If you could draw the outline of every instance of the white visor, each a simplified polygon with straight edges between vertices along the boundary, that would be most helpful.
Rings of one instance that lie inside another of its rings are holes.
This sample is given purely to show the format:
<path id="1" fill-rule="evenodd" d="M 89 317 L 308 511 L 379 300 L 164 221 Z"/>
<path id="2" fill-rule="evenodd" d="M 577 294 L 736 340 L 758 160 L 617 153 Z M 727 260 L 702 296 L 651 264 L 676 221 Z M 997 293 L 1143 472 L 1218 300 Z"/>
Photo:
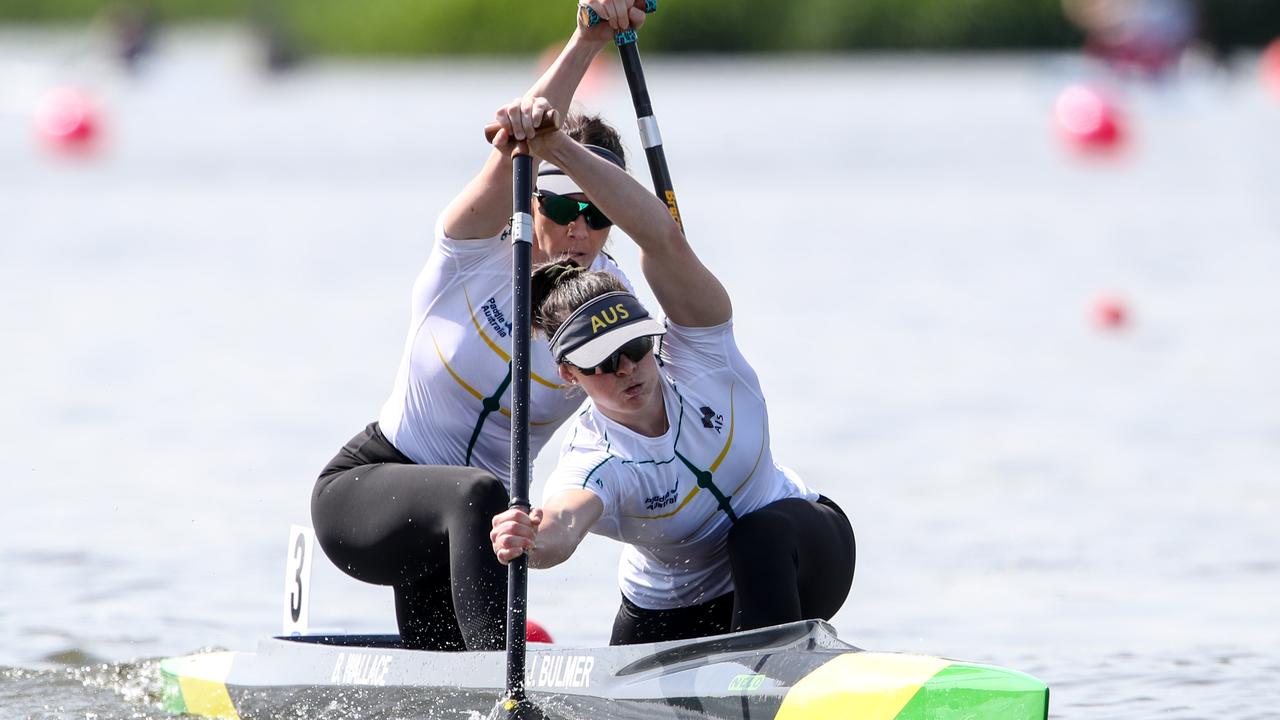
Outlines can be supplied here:
<path id="1" fill-rule="evenodd" d="M 614 352 L 631 340 L 646 336 L 660 336 L 665 334 L 666 329 L 662 323 L 652 317 L 646 317 L 640 320 L 617 327 L 593 339 L 565 354 L 564 360 L 579 368 L 593 368 L 599 365 Z"/>
<path id="2" fill-rule="evenodd" d="M 542 162 L 537 179 L 537 190 L 557 195 L 585 194 L 575 181 L 557 167 L 546 162 Z"/>

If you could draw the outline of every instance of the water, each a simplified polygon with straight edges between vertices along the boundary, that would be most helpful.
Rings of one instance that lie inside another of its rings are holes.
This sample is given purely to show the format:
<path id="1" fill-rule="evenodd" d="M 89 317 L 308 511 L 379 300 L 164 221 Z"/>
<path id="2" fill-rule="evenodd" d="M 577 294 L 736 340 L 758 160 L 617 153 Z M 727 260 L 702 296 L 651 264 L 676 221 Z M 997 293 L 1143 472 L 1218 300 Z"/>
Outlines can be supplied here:
<path id="1" fill-rule="evenodd" d="M 776 454 L 852 513 L 860 547 L 854 593 L 834 622 L 845 639 L 867 648 L 921 652 L 1006 665 L 1041 676 L 1052 688 L 1054 718 L 1275 718 L 1280 701 L 1280 494 L 1276 487 L 1280 458 L 1280 202 L 1280 104 L 1250 75 L 1193 74 L 1184 84 L 1123 89 L 1136 139 L 1124 162 L 1074 162 L 1048 130 L 1053 97 L 1081 68 L 1073 58 L 1012 56 L 991 58 L 650 59 L 647 68 L 690 238 L 733 293 L 741 344 L 758 369 L 771 402 Z M 521 92 L 533 76 L 530 62 L 324 63 L 276 80 L 255 75 L 236 35 L 168 36 L 156 61 L 134 80 L 89 65 L 79 37 L 6 33 L 1 43 L 0 135 L 0 438 L 0 528 L 0 718 L 157 718 L 154 659 L 207 647 L 245 648 L 278 628 L 287 525 L 307 522 L 307 498 L 316 471 L 381 405 L 401 349 L 409 286 L 428 249 L 434 215 L 484 159 L 479 129 L 498 103 Z M 613 545 L 593 539 L 565 566 L 533 575 L 532 611 L 562 643 L 604 643 L 616 602 Z M 108 152 L 92 163 L 53 161 L 32 142 L 23 110 L 46 81 L 88 78 L 109 111 Z M 393 627 L 389 592 L 358 584 L 318 561 L 312 626 L 359 631 Z M 1089 302 L 1101 291 L 1119 291 L 1132 303 L 1133 325 L 1107 334 L 1089 324 Z M 624 128 L 633 155 L 640 155 L 624 85 L 600 82 L 587 100 Z M 615 239 L 623 264 L 636 268 L 634 251 Z"/>

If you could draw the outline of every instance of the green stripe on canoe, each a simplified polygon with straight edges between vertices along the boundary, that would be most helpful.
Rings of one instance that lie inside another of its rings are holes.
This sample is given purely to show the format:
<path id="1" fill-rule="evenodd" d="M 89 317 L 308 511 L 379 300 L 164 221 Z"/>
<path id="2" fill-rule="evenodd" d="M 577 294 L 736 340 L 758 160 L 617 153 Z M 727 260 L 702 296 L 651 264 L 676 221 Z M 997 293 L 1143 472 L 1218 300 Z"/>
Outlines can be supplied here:
<path id="1" fill-rule="evenodd" d="M 161 689 L 162 705 L 165 711 L 171 714 L 187 714 L 187 707 L 182 692 L 178 675 L 171 671 L 162 662 L 161 667 L 161 675 L 162 685 Z"/>
<path id="2" fill-rule="evenodd" d="M 955 663 L 940 671 L 924 684 L 896 716 L 896 720 L 996 720 L 1038 718 L 1047 718 L 1048 706 L 1048 688 L 1044 683 L 1028 675 L 1007 669 L 975 664 Z"/>
<path id="3" fill-rule="evenodd" d="M 233 652 L 212 652 L 179 658 L 170 658 L 162 661 L 161 666 L 163 702 L 167 710 L 206 717 L 239 720 L 239 715 L 226 687 L 225 682 L 236 656 Z"/>

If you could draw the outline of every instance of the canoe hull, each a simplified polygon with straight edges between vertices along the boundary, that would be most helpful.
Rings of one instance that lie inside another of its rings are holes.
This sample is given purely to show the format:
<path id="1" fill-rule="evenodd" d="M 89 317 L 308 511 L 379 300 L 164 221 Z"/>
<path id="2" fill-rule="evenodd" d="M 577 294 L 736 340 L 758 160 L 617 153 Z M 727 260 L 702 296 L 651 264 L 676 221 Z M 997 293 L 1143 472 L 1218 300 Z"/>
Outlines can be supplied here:
<path id="1" fill-rule="evenodd" d="M 576 648 L 530 645 L 525 682 L 529 696 L 549 718 L 616 718 L 620 720 L 704 720 L 708 718 L 743 720 L 846 720 L 1045 720 L 1048 706 L 1048 688 L 1033 677 L 1006 669 L 916 655 L 862 651 L 839 640 L 826 622 L 808 621 L 697 640 L 607 648 Z M 367 717 L 484 718 L 497 702 L 505 685 L 505 656 L 496 652 L 445 653 L 401 649 L 395 636 L 343 636 L 265 638 L 255 653 L 209 653 L 165 660 L 161 665 L 166 710 L 208 717 L 251 720 L 287 717 Z"/>

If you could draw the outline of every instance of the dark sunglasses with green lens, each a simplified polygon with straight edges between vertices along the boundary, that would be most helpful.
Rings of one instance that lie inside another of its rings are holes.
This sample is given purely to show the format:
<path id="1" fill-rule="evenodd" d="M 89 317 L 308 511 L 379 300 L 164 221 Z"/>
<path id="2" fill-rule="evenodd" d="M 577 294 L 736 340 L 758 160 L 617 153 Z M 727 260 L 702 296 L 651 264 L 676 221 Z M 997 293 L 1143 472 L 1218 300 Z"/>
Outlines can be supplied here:
<path id="1" fill-rule="evenodd" d="M 609 227 L 613 224 L 597 206 L 590 202 L 576 200 L 565 196 L 539 191 L 534 194 L 538 200 L 541 211 L 547 218 L 560 225 L 566 225 L 575 220 L 581 215 L 592 229 L 600 230 Z"/>
<path id="2" fill-rule="evenodd" d="M 598 373 L 612 374 L 617 372 L 622 356 L 626 357 L 634 363 L 638 363 L 652 350 L 654 343 L 653 336 L 644 336 L 630 340 L 612 353 L 596 366 L 591 368 L 577 368 L 584 375 L 594 375 Z"/>

